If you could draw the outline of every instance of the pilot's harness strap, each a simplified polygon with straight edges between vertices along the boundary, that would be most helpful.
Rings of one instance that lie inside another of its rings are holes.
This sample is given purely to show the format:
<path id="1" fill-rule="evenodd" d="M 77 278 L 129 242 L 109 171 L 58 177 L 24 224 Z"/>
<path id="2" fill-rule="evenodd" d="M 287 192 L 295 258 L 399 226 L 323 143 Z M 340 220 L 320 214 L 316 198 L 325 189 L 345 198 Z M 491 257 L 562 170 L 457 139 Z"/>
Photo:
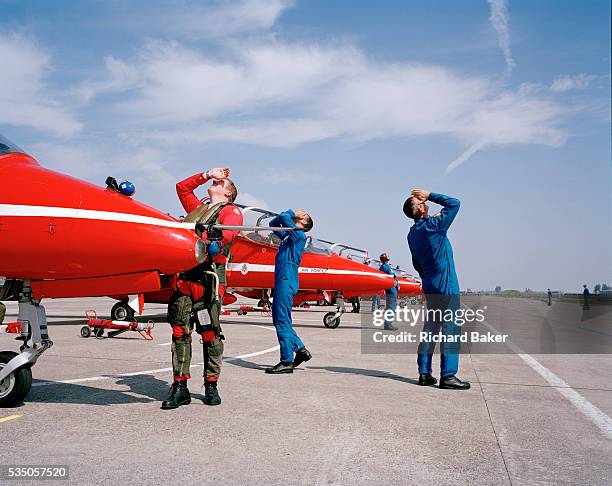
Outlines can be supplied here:
<path id="1" fill-rule="evenodd" d="M 194 282 L 211 285 L 212 278 L 203 272 L 209 271 L 216 273 L 218 280 L 218 286 L 227 286 L 226 267 L 226 262 L 220 263 L 208 258 L 206 261 L 192 269 L 180 274 L 180 278 Z M 229 205 L 236 206 L 229 202 L 223 202 L 211 206 L 204 204 L 189 213 L 185 219 L 186 222 L 196 222 L 206 225 L 218 223 L 219 217 L 222 210 Z M 223 246 L 222 254 L 226 257 L 227 261 L 231 261 L 231 255 L 230 251 L 233 241 Z"/>

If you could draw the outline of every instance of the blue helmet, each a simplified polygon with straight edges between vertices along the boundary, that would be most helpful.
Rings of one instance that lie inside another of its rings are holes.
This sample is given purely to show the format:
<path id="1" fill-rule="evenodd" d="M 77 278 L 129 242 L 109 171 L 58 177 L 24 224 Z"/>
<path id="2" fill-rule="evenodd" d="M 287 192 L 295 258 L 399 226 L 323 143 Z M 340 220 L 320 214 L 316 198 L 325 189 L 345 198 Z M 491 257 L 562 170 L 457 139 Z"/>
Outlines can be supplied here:
<path id="1" fill-rule="evenodd" d="M 133 196 L 135 192 L 135 185 L 129 181 L 125 180 L 119 184 L 119 192 L 124 195 L 129 196 Z"/>

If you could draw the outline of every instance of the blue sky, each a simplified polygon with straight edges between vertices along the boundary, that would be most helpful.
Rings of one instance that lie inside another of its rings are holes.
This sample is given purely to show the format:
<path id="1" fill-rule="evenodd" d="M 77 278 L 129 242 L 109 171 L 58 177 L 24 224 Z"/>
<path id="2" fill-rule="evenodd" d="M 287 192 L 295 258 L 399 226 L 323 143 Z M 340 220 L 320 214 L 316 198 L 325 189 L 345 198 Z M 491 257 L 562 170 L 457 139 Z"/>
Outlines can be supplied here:
<path id="1" fill-rule="evenodd" d="M 101 184 L 108 174 L 137 183 L 137 199 L 178 215 L 181 210 L 174 191 L 175 182 L 200 170 L 229 165 L 244 202 L 274 209 L 305 208 L 314 216 L 316 236 L 368 248 L 372 254 L 389 251 L 394 262 L 412 269 L 405 236 L 411 224 L 401 213 L 402 202 L 414 186 L 458 196 L 463 206 L 450 234 L 462 287 L 476 289 L 493 287 L 577 290 L 582 283 L 612 282 L 612 188 L 610 133 L 610 1 L 512 1 L 492 0 L 380 2 L 298 0 L 180 1 L 0 1 L 0 107 L 0 132 L 36 156 L 43 165 Z"/>

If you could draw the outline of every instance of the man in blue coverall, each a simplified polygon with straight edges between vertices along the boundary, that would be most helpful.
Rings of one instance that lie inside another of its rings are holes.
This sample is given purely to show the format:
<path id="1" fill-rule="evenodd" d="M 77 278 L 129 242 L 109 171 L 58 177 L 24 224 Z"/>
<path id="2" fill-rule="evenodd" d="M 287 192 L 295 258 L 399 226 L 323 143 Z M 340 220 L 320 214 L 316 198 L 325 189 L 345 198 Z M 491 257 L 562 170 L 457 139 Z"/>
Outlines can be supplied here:
<path id="1" fill-rule="evenodd" d="M 450 309 L 455 316 L 460 307 L 460 293 L 459 284 L 455 270 L 452 248 L 447 236 L 447 231 L 458 213 L 460 205 L 460 200 L 448 196 L 415 189 L 404 204 L 403 210 L 407 217 L 415 221 L 408 234 L 408 242 L 412 255 L 413 265 L 421 277 L 423 290 L 427 303 L 427 311 L 433 310 L 434 319 L 429 316 L 425 319 L 423 332 L 436 336 L 442 330 L 441 355 L 441 377 L 439 387 L 451 389 L 469 389 L 471 384 L 456 377 L 458 369 L 460 343 L 458 339 L 461 328 L 455 323 L 455 319 L 445 319 L 441 317 Z M 435 346 L 435 340 L 422 340 L 419 345 L 417 362 L 419 371 L 419 385 L 425 386 L 434 385 L 437 381 L 432 375 L 432 356 Z M 441 213 L 432 217 L 428 215 L 427 199 L 444 207 Z"/>
<path id="2" fill-rule="evenodd" d="M 293 211 L 288 209 L 271 220 L 269 226 L 274 227 L 297 228 L 291 231 L 273 231 L 281 240 L 276 256 L 275 264 L 274 287 L 272 310 L 273 322 L 275 326 L 280 347 L 280 362 L 276 365 L 265 370 L 266 373 L 273 374 L 293 373 L 294 368 L 311 359 L 311 355 L 293 328 L 291 315 L 294 298 L 298 290 L 298 272 L 306 242 L 306 232 L 312 228 L 313 224 L 312 217 L 302 210 Z"/>
<path id="3" fill-rule="evenodd" d="M 551 306 L 552 304 L 552 292 L 549 287 L 547 290 L 548 306 Z"/>
<path id="4" fill-rule="evenodd" d="M 379 268 L 379 270 L 390 275 L 394 276 L 396 282 L 394 287 L 385 290 L 385 312 L 389 310 L 396 311 L 397 307 L 397 297 L 398 293 L 397 284 L 397 278 L 394 273 L 389 264 L 389 256 L 384 252 L 379 258 L 382 264 Z M 393 319 L 385 319 L 384 324 L 384 330 L 397 330 L 398 328 L 393 325 Z"/>

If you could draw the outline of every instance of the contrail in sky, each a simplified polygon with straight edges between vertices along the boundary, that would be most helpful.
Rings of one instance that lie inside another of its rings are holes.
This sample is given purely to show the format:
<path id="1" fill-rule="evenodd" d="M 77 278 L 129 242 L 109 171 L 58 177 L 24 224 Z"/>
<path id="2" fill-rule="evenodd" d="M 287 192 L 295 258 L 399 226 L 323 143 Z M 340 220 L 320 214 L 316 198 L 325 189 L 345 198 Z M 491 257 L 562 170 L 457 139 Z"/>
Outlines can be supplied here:
<path id="1" fill-rule="evenodd" d="M 505 0 L 488 0 L 490 7 L 490 15 L 489 20 L 496 31 L 498 36 L 498 44 L 503 53 L 506 65 L 506 74 L 510 74 L 516 65 L 513 59 L 509 44 L 509 21 L 507 4 Z"/>
<path id="2" fill-rule="evenodd" d="M 509 76 L 516 65 L 513 59 L 510 48 L 509 31 L 509 20 L 507 4 L 506 0 L 488 0 L 490 7 L 490 14 L 489 19 L 493 27 L 497 33 L 499 46 L 503 53 L 506 67 L 505 74 Z M 481 149 L 487 145 L 486 141 L 482 140 L 473 144 L 458 157 L 450 163 L 446 169 L 445 174 L 448 174 L 465 162 Z"/>
<path id="3" fill-rule="evenodd" d="M 472 145 L 458 157 L 450 163 L 446 169 L 445 174 L 448 174 L 461 165 L 465 162 L 477 152 L 487 145 L 487 141 L 481 141 Z"/>

